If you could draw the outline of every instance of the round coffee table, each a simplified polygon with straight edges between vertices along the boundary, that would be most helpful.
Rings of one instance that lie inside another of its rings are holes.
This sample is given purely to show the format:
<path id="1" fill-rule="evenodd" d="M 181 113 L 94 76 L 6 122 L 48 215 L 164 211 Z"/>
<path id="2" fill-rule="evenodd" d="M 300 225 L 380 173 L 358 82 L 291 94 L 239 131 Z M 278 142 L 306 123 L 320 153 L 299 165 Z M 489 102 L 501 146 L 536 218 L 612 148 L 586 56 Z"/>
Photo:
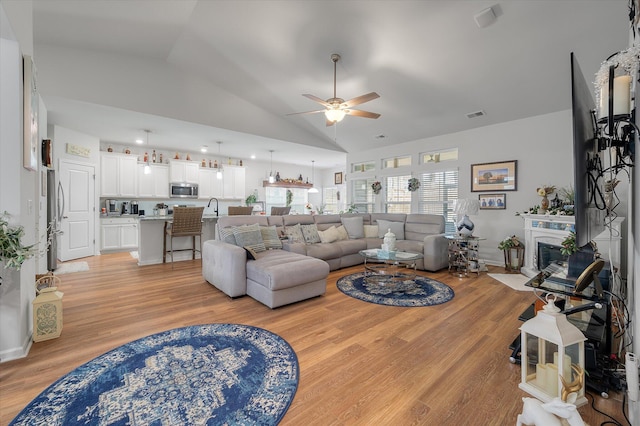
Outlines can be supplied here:
<path id="1" fill-rule="evenodd" d="M 364 259 L 364 278 L 367 283 L 387 286 L 392 285 L 398 285 L 408 281 L 414 281 L 416 276 L 416 261 L 423 258 L 423 254 L 410 252 L 384 252 L 378 249 L 372 249 L 368 250 L 362 250 L 358 252 Z"/>

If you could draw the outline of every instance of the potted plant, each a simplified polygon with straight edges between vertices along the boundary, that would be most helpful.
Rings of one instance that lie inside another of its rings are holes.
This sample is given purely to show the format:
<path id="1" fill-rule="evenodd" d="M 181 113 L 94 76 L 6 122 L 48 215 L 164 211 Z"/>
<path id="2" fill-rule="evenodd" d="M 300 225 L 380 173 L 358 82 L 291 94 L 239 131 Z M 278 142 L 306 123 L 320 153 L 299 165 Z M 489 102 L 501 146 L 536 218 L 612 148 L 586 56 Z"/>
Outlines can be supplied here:
<path id="1" fill-rule="evenodd" d="M 524 246 L 517 236 L 513 235 L 504 239 L 498 244 L 498 248 L 504 252 L 505 268 L 508 272 L 519 272 L 524 262 Z"/>
<path id="2" fill-rule="evenodd" d="M 24 228 L 21 226 L 13 226 L 8 223 L 9 213 L 5 212 L 0 215 L 0 261 L 4 262 L 4 268 L 11 268 L 19 270 L 24 262 L 35 255 L 38 251 L 36 245 L 23 245 L 22 238 L 24 235 Z"/>
<path id="3" fill-rule="evenodd" d="M 571 256 L 579 250 L 576 244 L 576 235 L 574 231 L 571 231 L 567 237 L 562 241 L 560 250 L 561 254 L 567 256 Z"/>
<path id="4" fill-rule="evenodd" d="M 257 201 L 257 196 L 253 193 L 247 197 L 245 201 L 247 206 L 250 206 L 256 203 Z"/>

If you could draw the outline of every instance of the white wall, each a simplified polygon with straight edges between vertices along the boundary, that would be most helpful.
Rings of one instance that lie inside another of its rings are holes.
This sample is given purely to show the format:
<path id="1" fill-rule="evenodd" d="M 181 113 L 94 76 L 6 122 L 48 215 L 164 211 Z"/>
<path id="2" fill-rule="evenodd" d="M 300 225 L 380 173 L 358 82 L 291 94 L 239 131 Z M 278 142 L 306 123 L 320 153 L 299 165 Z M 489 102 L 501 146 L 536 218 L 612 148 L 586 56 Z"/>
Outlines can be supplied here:
<path id="1" fill-rule="evenodd" d="M 7 211 L 11 216 L 11 224 L 22 225 L 25 231 L 22 241 L 26 245 L 35 243 L 38 223 L 37 203 L 38 199 L 38 173 L 24 169 L 22 165 L 23 116 L 22 87 L 22 49 L 29 50 L 32 46 L 29 39 L 24 43 L 13 34 L 7 13 L 4 8 L 4 3 L 0 3 L 0 23 L 2 27 L 0 42 L 0 85 L 2 92 L 0 99 L 0 165 L 0 211 Z M 0 265 L 0 273 L 3 278 L 3 283 L 0 287 L 0 361 L 5 361 L 26 355 L 31 344 L 31 302 L 35 296 L 35 283 L 36 258 L 25 261 L 20 271 L 9 270 Z M 12 17 L 19 17 L 20 23 L 30 30 L 21 32 L 22 35 L 31 33 L 32 24 L 30 20 L 31 2 L 27 1 L 11 5 Z"/>
<path id="2" fill-rule="evenodd" d="M 524 239 L 523 220 L 515 214 L 540 203 L 540 198 L 536 194 L 536 188 L 545 185 L 554 185 L 558 188 L 573 185 L 573 140 L 571 111 L 567 110 L 534 117 L 406 143 L 348 155 L 347 167 L 354 163 L 374 160 L 379 166 L 381 159 L 396 156 L 411 155 L 413 165 L 406 169 L 377 170 L 374 174 L 378 179 L 386 175 L 417 173 L 427 170 L 431 167 L 457 167 L 459 171 L 459 197 L 464 198 L 477 198 L 479 193 L 471 192 L 471 183 L 470 169 L 472 164 L 517 160 L 517 191 L 506 191 L 506 210 L 481 210 L 478 215 L 471 218 L 476 226 L 474 234 L 486 238 L 481 244 L 480 255 L 488 263 L 503 264 L 502 254 L 497 248 L 499 241 L 508 236 L 516 235 Z M 436 166 L 419 164 L 419 153 L 458 147 L 460 156 L 457 163 L 440 163 Z M 618 188 L 623 202 L 617 211 L 626 212 L 627 184 L 621 184 Z M 376 211 L 382 211 L 381 197 L 377 197 Z"/>

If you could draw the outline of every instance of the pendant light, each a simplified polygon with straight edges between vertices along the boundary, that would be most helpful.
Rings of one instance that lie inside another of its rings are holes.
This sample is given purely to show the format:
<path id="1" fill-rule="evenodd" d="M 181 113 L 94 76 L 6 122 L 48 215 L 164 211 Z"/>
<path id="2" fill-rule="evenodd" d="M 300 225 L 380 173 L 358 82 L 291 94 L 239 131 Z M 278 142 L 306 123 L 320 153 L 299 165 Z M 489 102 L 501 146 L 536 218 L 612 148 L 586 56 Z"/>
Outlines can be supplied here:
<path id="1" fill-rule="evenodd" d="M 217 168 L 216 177 L 218 179 L 222 179 L 223 177 L 223 162 L 221 159 L 220 164 L 218 170 Z M 220 150 L 222 142 L 223 141 L 217 141 L 218 147 L 219 155 L 220 157 Z"/>
<path id="2" fill-rule="evenodd" d="M 314 177 L 314 166 L 315 160 L 312 160 L 312 185 L 313 185 L 315 180 Z M 308 193 L 317 193 L 319 192 L 318 189 L 315 188 L 315 186 L 308 190 Z"/>
<path id="3" fill-rule="evenodd" d="M 149 162 L 149 157 L 147 154 L 146 164 L 145 162 L 144 170 L 144 174 L 146 175 L 151 174 L 151 170 Z M 149 142 L 149 134 L 151 131 L 147 129 L 143 130 L 146 132 L 146 140 L 147 148 L 148 150 Z"/>
<path id="4" fill-rule="evenodd" d="M 273 167 L 272 168 L 273 160 L 273 154 L 274 150 L 269 150 L 269 151 L 271 155 L 271 160 L 270 173 L 268 178 L 268 182 L 270 183 L 274 183 L 275 182 L 275 178 L 273 175 L 272 171 Z"/>

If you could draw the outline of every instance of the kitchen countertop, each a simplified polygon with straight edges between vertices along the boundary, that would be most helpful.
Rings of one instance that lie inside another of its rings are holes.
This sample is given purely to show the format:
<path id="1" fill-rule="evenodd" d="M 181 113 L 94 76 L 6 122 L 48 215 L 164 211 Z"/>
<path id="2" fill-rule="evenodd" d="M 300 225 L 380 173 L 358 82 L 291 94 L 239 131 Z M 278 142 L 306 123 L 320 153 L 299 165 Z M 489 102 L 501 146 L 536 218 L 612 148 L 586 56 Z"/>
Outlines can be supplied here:
<path id="1" fill-rule="evenodd" d="M 140 220 L 171 220 L 173 219 L 173 215 L 167 215 L 163 216 L 139 216 Z M 209 214 L 205 214 L 202 216 L 203 220 L 212 220 L 217 219 L 217 218 L 222 216 L 223 215 L 219 216 Z"/>
<path id="2" fill-rule="evenodd" d="M 141 216 L 129 214 L 124 214 L 122 215 L 100 215 L 101 220 L 102 219 L 127 218 L 136 218 L 140 220 L 160 220 L 164 221 L 173 219 L 173 215 L 157 216 Z M 210 214 L 204 214 L 202 218 L 205 220 L 213 220 L 226 215 L 217 216 Z"/>

